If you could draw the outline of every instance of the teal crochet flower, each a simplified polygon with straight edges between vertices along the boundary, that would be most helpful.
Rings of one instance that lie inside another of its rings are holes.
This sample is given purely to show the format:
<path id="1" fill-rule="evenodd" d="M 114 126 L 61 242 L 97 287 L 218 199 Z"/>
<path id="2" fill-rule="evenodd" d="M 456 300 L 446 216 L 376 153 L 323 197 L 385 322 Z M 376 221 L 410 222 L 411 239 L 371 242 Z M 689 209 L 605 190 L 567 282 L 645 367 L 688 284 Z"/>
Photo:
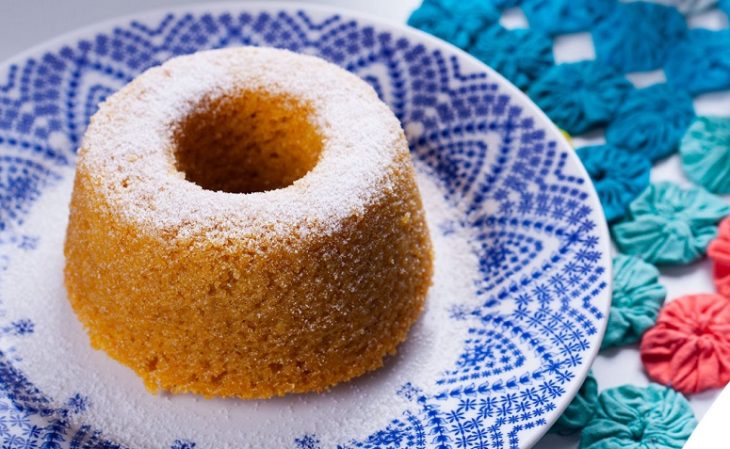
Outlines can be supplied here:
<path id="1" fill-rule="evenodd" d="M 688 401 L 680 394 L 668 388 L 653 383 L 645 388 L 629 385 L 604 390 L 599 396 L 597 408 L 592 420 L 582 431 L 579 449 L 680 449 L 689 437 L 697 423 Z"/>
<path id="2" fill-rule="evenodd" d="M 480 34 L 473 46 L 467 49 L 470 53 L 500 73 L 522 90 L 526 90 L 530 84 L 554 64 L 552 42 L 545 34 L 526 29 L 513 29 L 509 30 L 499 25 L 494 25 Z"/>
<path id="3" fill-rule="evenodd" d="M 576 395 L 560 417 L 550 429 L 549 433 L 564 435 L 571 435 L 583 429 L 592 418 L 596 408 L 598 395 L 598 387 L 596 379 L 590 371 Z"/>
<path id="4" fill-rule="evenodd" d="M 469 47 L 480 32 L 488 26 L 497 22 L 500 16 L 498 9 L 490 3 L 483 0 L 424 0 L 420 7 L 413 11 L 407 22 L 410 25 L 447 41 L 463 49 Z"/>
<path id="5" fill-rule="evenodd" d="M 633 86 L 626 78 L 609 66 L 593 61 L 581 61 L 583 62 L 559 64 L 548 69 L 528 90 L 529 96 L 559 127 L 574 135 L 586 132 L 606 124 L 613 116 Z"/>
<path id="6" fill-rule="evenodd" d="M 640 154 L 632 154 L 609 145 L 600 145 L 580 148 L 575 151 L 584 165 L 595 187 L 602 205 L 606 219 L 610 223 L 624 216 L 628 206 L 649 184 L 651 167 L 650 161 Z"/>
<path id="7" fill-rule="evenodd" d="M 686 39 L 676 44 L 669 52 L 664 68 L 668 84 L 688 91 L 693 94 L 722 90 L 730 88 L 730 29 L 717 30 L 701 29 L 691 29 Z"/>
<path id="8" fill-rule="evenodd" d="M 683 169 L 689 179 L 712 192 L 723 194 L 730 194 L 730 117 L 717 117 L 703 116 L 696 119 L 686 133 L 680 145 L 680 152 Z"/>
<path id="9" fill-rule="evenodd" d="M 610 312 L 605 334 L 601 345 L 601 349 L 635 343 L 639 341 L 644 332 L 655 324 L 659 311 L 668 291 L 659 282 L 659 272 L 657 268 L 643 261 L 637 257 L 618 254 L 613 260 L 613 294 Z"/>
<path id="10" fill-rule="evenodd" d="M 609 14 L 618 3 L 614 0 L 525 0 L 522 4 L 522 9 L 526 16 L 531 29 L 538 30 L 550 35 L 579 32 L 587 30 L 593 26 L 596 22 Z"/>
<path id="11" fill-rule="evenodd" d="M 637 89 L 629 93 L 618 110 L 613 120 L 606 129 L 606 142 L 629 151 L 643 154 L 653 162 L 668 156 L 677 150 L 680 141 L 695 116 L 692 99 L 687 92 L 672 88 L 666 84 L 660 83 L 641 89 Z"/>
<path id="12" fill-rule="evenodd" d="M 627 219 L 613 226 L 611 230 L 616 244 L 620 251 L 626 254 L 638 255 L 648 262 L 655 264 L 682 264 L 691 262 L 699 258 L 704 254 L 709 243 L 717 235 L 717 224 L 722 218 L 730 213 L 730 206 L 721 198 L 710 193 L 699 187 L 691 187 L 684 189 L 673 183 L 661 182 L 649 186 L 645 191 L 630 204 Z"/>
<path id="13" fill-rule="evenodd" d="M 620 2 L 604 20 L 598 22 L 592 31 L 597 60 L 615 66 L 624 72 L 644 71 L 658 69 L 664 64 L 668 50 L 686 36 L 687 25 L 683 16 L 674 8 L 652 3 L 638 1 L 629 3 Z"/>

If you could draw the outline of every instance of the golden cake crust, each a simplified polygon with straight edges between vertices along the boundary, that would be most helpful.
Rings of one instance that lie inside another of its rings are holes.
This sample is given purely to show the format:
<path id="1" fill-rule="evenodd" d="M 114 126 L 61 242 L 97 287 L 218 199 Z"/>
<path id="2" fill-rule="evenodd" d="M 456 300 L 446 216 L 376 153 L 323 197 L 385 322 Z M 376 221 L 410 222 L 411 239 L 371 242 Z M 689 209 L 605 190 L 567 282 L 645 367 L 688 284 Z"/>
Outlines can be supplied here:
<path id="1" fill-rule="evenodd" d="M 350 74 L 319 59 L 279 50 L 243 48 L 205 52 L 175 59 L 146 72 L 108 100 L 92 120 L 80 150 L 65 247 L 65 279 L 71 305 L 88 332 L 93 345 L 138 372 L 149 389 L 251 398 L 321 390 L 381 366 L 385 355 L 394 353 L 422 308 L 432 273 L 431 244 L 405 138 L 396 118 L 365 83 Z M 214 152 L 223 147 L 232 149 L 225 156 Z M 216 123 L 230 123 L 222 132 Z"/>

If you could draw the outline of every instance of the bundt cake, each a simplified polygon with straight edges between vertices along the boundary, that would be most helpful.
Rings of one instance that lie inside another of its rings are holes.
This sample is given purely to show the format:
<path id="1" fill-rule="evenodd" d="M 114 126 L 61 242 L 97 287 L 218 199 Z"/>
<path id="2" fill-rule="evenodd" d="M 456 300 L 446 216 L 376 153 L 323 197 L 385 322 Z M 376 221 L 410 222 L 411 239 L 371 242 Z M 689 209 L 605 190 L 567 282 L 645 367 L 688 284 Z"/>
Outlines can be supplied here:
<path id="1" fill-rule="evenodd" d="M 65 282 L 71 306 L 89 334 L 91 343 L 140 375 L 148 389 L 245 398 L 261 398 L 298 392 L 319 391 L 382 366 L 385 355 L 394 353 L 421 311 L 432 276 L 432 248 L 407 144 L 397 118 L 366 83 L 341 68 L 317 58 L 281 50 L 243 47 L 202 52 L 173 59 L 149 70 L 106 100 L 92 119 L 79 151 L 65 246 Z"/>

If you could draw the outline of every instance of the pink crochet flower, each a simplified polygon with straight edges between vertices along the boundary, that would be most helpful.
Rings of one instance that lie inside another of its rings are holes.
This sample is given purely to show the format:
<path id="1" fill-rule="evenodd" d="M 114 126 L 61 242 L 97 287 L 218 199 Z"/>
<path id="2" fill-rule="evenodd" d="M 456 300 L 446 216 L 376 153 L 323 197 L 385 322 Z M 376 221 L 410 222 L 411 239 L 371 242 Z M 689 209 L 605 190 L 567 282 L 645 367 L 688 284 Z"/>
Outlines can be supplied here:
<path id="1" fill-rule="evenodd" d="M 708 246 L 708 255 L 714 261 L 714 266 L 713 270 L 715 283 L 718 293 L 730 298 L 730 217 L 723 220 L 719 226 L 718 231 L 718 237 Z"/>
<path id="2" fill-rule="evenodd" d="M 641 358 L 648 375 L 654 380 L 686 394 L 724 386 L 730 381 L 730 299 L 716 294 L 698 294 L 681 297 L 670 302 L 661 310 L 656 325 L 644 334 L 641 344 Z"/>

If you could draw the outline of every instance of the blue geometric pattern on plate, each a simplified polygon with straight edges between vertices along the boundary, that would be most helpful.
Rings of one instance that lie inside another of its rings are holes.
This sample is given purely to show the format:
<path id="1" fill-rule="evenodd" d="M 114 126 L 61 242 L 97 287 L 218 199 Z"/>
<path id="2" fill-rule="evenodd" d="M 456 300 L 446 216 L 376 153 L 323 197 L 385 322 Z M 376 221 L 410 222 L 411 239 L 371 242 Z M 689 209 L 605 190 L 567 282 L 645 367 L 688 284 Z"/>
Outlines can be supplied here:
<path id="1" fill-rule="evenodd" d="M 328 17 L 270 6 L 268 11 L 219 13 L 194 12 L 169 14 L 153 26 L 133 21 L 72 41 L 68 45 L 22 59 L 0 71 L 0 287 L 8 281 L 2 273 L 11 262 L 1 248 L 10 246 L 32 251 L 34 237 L 23 235 L 23 218 L 42 192 L 60 179 L 60 169 L 74 165 L 76 147 L 97 104 L 142 71 L 173 56 L 211 48 L 235 45 L 275 46 L 318 55 L 356 73 L 372 85 L 404 124 L 414 158 L 428 165 L 443 184 L 449 202 L 464 212 L 462 226 L 473 231 L 473 249 L 479 257 L 483 278 L 475 288 L 479 299 L 454 310 L 451 319 L 470 323 L 458 362 L 430 385 L 405 384 L 395 393 L 412 404 L 385 427 L 370 434 L 344 437 L 338 448 L 520 448 L 534 441 L 557 416 L 568 392 L 577 389 L 600 340 L 609 291 L 605 232 L 591 187 L 581 176 L 564 174 L 571 149 L 559 142 L 555 129 L 543 129 L 538 118 L 506 83 L 487 70 L 465 73 L 453 51 L 420 35 L 334 14 Z M 11 345 L 0 351 L 0 437 L 4 447 L 45 448 L 123 448 L 104 438 L 104 429 L 69 424 L 88 407 L 82 391 L 59 406 L 31 383 L 14 364 L 17 360 Z M 3 323 L 3 303 L 0 295 L 0 341 L 19 341 L 34 332 L 32 321 Z M 316 434 L 306 434 L 292 441 L 292 447 L 312 449 L 321 447 Z M 175 449 L 192 449 L 196 442 L 181 439 L 169 443 Z M 485 143 L 497 134 L 499 145 Z"/>

